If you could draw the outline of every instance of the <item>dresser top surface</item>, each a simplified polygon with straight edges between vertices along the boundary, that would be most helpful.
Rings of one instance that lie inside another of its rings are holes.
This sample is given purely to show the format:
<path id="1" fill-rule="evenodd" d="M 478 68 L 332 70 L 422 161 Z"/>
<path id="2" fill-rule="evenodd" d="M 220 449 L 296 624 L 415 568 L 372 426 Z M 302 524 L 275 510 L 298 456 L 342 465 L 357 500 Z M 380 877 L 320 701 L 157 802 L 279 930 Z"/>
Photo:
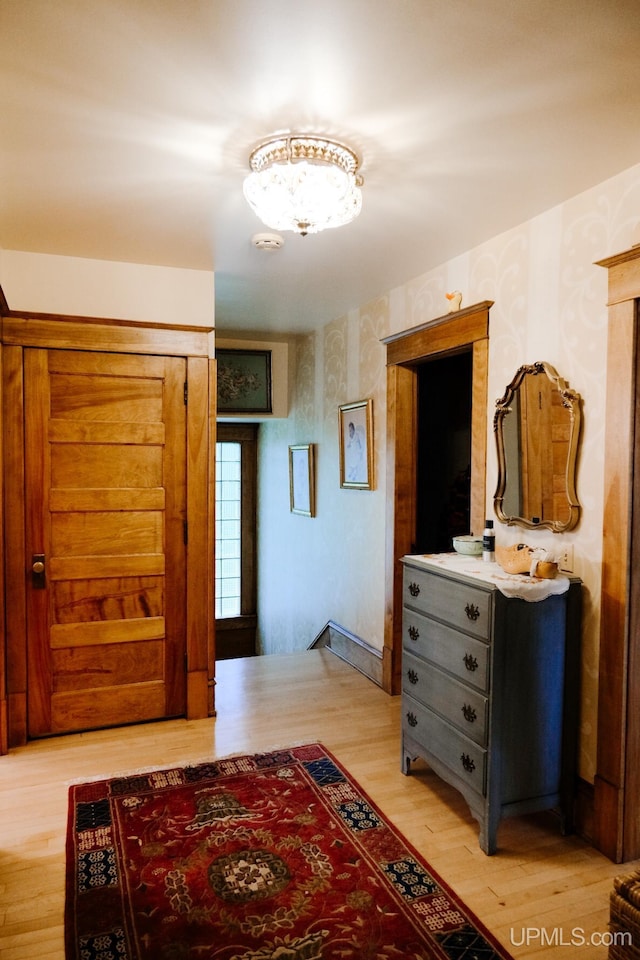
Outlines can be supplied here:
<path id="1" fill-rule="evenodd" d="M 542 579 L 523 574 L 507 574 L 498 563 L 485 561 L 480 557 L 473 557 L 450 553 L 423 555 L 409 555 L 402 558 L 403 564 L 452 579 L 459 580 L 492 590 L 497 590 L 507 596 L 533 601 L 538 601 L 552 595 L 558 595 L 567 592 L 571 583 L 578 579 L 561 574 L 553 579 Z"/>

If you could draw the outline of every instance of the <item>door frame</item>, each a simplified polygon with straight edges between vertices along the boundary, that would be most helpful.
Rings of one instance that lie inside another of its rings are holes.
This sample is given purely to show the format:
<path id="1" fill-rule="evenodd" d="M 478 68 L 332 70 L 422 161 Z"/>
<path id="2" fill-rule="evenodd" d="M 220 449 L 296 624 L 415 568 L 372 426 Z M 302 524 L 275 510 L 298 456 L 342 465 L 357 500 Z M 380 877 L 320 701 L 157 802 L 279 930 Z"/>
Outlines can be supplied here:
<path id="1" fill-rule="evenodd" d="M 186 715 L 189 720 L 214 715 L 215 652 L 214 639 L 214 469 L 216 396 L 213 327 L 165 326 L 149 323 L 29 313 L 5 310 L 0 323 L 0 448 L 2 496 L 4 521 L 0 528 L 0 542 L 2 561 L 0 599 L 5 611 L 0 623 L 0 754 L 27 741 L 26 573 L 24 516 L 25 500 L 23 369 L 23 350 L 28 347 L 185 357 L 188 389 L 186 456 L 187 521 L 186 572 Z"/>
<path id="2" fill-rule="evenodd" d="M 494 301 L 485 301 L 383 339 L 387 347 L 387 368 L 386 499 L 385 612 L 382 686 L 389 693 L 398 694 L 401 688 L 402 610 L 402 557 L 411 552 L 416 528 L 416 451 L 418 422 L 417 411 L 417 366 L 426 360 L 465 350 L 472 351 L 471 476 L 471 527 L 476 530 L 483 529 L 486 507 L 487 418 L 488 384 L 489 313 Z"/>
<path id="3" fill-rule="evenodd" d="M 608 270 L 608 333 L 604 470 L 604 498 L 601 615 L 598 682 L 597 761 L 594 782 L 593 845 L 616 863 L 640 858 L 640 822 L 637 817 L 640 800 L 640 618 L 640 578 L 637 573 L 640 554 L 640 484 L 633 481 L 640 466 L 640 245 L 596 263 Z"/>

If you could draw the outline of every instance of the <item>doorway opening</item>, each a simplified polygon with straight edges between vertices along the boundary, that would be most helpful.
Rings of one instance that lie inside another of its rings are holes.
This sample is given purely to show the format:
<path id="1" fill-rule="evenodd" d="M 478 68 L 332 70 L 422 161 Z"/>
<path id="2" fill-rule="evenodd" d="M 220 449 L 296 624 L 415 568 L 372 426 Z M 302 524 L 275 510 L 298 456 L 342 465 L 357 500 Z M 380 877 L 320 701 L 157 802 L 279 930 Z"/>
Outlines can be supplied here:
<path id="1" fill-rule="evenodd" d="M 218 423 L 217 427 L 216 452 L 215 563 L 215 592 L 216 660 L 255 656 L 256 652 L 256 517 L 258 424 Z"/>
<path id="2" fill-rule="evenodd" d="M 417 439 L 416 528 L 415 553 L 435 553 L 451 551 L 453 537 L 471 532 L 471 417 L 472 395 L 472 353 L 468 351 L 455 355 L 432 359 L 417 366 L 418 412 Z"/>
<path id="3" fill-rule="evenodd" d="M 442 449 L 439 439 L 418 440 L 421 420 L 424 424 L 446 421 L 448 431 L 450 421 L 457 416 L 458 405 L 469 410 L 469 442 L 470 491 L 469 522 L 466 530 L 480 530 L 486 513 L 486 466 L 489 311 L 493 301 L 484 301 L 473 306 L 387 338 L 383 341 L 387 347 L 387 492 L 390 505 L 387 515 L 386 588 L 385 642 L 383 652 L 383 688 L 391 693 L 399 693 L 402 681 L 402 651 L 403 555 L 424 550 L 425 504 L 428 500 L 423 480 L 426 470 L 424 463 L 418 480 L 418 458 L 435 444 L 437 455 Z M 462 378 L 457 369 L 434 365 L 444 361 L 469 365 Z M 433 378 L 440 377 L 440 388 L 428 399 L 429 370 Z M 425 412 L 419 416 L 420 391 Z M 460 379 L 467 385 L 461 393 L 458 383 Z M 424 377 L 421 391 L 418 383 Z"/>

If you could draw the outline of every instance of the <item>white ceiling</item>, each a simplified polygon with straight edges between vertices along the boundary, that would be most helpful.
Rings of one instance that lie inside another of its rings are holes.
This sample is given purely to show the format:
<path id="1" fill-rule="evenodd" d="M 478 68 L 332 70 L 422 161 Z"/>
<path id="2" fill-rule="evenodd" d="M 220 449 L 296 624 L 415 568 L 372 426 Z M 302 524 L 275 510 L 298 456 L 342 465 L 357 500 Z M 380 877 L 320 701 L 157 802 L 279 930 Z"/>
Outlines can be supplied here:
<path id="1" fill-rule="evenodd" d="M 0 248 L 213 270 L 216 276 L 216 325 L 221 328 L 295 333 L 328 321 L 640 161 L 640 0 L 317 0 L 0 0 Z M 251 235 L 264 229 L 245 202 L 241 191 L 250 148 L 270 134 L 286 130 L 330 135 L 353 145 L 362 157 L 363 209 L 358 219 L 346 227 L 303 238 L 288 234 L 282 251 L 266 253 L 252 248 Z"/>

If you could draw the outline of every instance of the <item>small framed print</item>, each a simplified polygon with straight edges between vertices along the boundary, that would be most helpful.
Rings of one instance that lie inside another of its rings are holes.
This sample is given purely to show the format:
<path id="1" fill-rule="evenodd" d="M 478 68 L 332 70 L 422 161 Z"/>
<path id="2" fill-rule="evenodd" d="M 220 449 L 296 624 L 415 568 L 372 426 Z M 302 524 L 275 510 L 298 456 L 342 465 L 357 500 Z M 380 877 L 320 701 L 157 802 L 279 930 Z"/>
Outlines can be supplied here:
<path id="1" fill-rule="evenodd" d="M 289 445 L 290 508 L 292 513 L 310 517 L 315 517 L 315 461 L 313 444 Z"/>
<path id="2" fill-rule="evenodd" d="M 340 486 L 344 488 L 363 489 L 372 490 L 374 486 L 373 477 L 373 401 L 369 399 L 339 406 Z"/>
<path id="3" fill-rule="evenodd" d="M 271 350 L 217 349 L 216 353 L 217 365 L 217 413 L 222 414 L 228 413 L 251 414 L 272 414 Z"/>

